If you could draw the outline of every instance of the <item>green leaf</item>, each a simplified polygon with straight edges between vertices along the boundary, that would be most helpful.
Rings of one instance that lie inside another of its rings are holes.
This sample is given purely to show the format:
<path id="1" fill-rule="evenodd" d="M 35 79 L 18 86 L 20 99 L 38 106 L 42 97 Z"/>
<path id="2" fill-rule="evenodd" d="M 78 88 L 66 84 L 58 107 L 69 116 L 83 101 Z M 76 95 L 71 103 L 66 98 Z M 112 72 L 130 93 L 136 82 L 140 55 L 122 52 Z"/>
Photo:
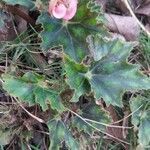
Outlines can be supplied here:
<path id="1" fill-rule="evenodd" d="M 53 119 L 54 120 L 50 120 L 48 123 L 48 127 L 50 132 L 50 137 L 51 141 L 49 150 L 59 150 L 62 145 L 62 142 L 65 141 L 65 144 L 72 150 L 78 150 L 79 148 L 78 144 L 77 143 L 71 134 L 69 130 L 61 120 L 57 120 Z"/>
<path id="2" fill-rule="evenodd" d="M 102 125 L 103 124 L 109 124 L 111 119 L 110 118 L 106 111 L 105 111 L 99 106 L 93 103 L 92 103 L 90 104 L 89 104 L 82 108 L 79 114 L 82 118 L 82 119 L 77 116 L 74 116 L 72 119 L 72 123 L 73 127 L 76 127 L 80 132 L 83 131 L 86 133 L 89 133 L 87 134 L 92 135 L 93 132 L 97 130 L 93 128 L 88 124 L 89 122 L 91 125 L 99 130 L 104 132 L 106 128 L 106 126 Z M 95 121 L 100 123 L 98 124 L 96 123 L 91 121 L 85 120 L 88 119 Z M 86 123 L 87 121 L 88 123 Z M 101 122 L 102 124 L 100 124 Z"/>
<path id="3" fill-rule="evenodd" d="M 88 68 L 82 64 L 75 64 L 73 60 L 69 59 L 69 57 L 65 55 L 64 57 L 65 65 L 64 64 L 67 78 L 66 81 L 70 86 L 70 88 L 75 90 L 74 93 L 74 94 L 71 100 L 72 102 L 76 102 L 78 101 L 80 96 L 84 94 L 89 92 L 90 90 L 90 84 L 89 86 L 88 82 L 84 76 L 84 75 L 88 70 Z"/>
<path id="4" fill-rule="evenodd" d="M 124 43 L 118 40 L 112 40 L 107 37 L 104 37 L 104 38 L 98 34 L 96 35 L 89 35 L 86 40 L 88 42 L 89 46 L 89 50 L 91 55 L 94 59 L 96 61 L 98 61 L 104 58 L 107 59 L 109 59 L 111 61 L 119 61 L 123 60 L 125 61 L 128 57 L 129 54 L 133 47 L 131 43 Z"/>
<path id="5" fill-rule="evenodd" d="M 25 76 L 19 77 L 15 77 L 7 74 L 3 74 L 3 81 L 4 79 L 3 88 L 11 95 L 17 97 L 22 100 L 29 103 L 31 105 L 33 105 L 37 103 L 41 106 L 43 110 L 46 110 L 48 108 L 47 104 L 50 104 L 53 110 L 54 109 L 55 109 L 59 111 L 63 111 L 64 109 L 64 107 L 61 102 L 59 98 L 59 92 L 56 91 L 50 88 L 47 82 L 44 77 L 34 73 L 30 72 L 27 73 L 23 75 Z"/>
<path id="6" fill-rule="evenodd" d="M 34 6 L 34 2 L 31 0 L 2 0 L 5 2 L 10 5 L 16 5 L 16 4 L 27 7 L 27 8 L 32 9 Z"/>
<path id="7" fill-rule="evenodd" d="M 131 111 L 133 112 L 132 119 L 132 124 L 137 128 L 138 126 L 138 138 L 139 138 L 138 140 L 139 144 L 140 144 L 145 147 L 148 146 L 150 146 L 150 100 L 144 97 L 140 96 L 139 96 L 135 98 L 133 98 L 131 99 L 130 104 Z"/>
<path id="8" fill-rule="evenodd" d="M 122 106 L 122 101 L 121 101 L 123 93 L 126 91 L 138 90 L 143 89 L 150 89 L 150 79 L 139 72 L 139 67 L 135 65 L 130 64 L 126 62 L 129 54 L 133 47 L 131 43 L 123 42 L 122 42 L 118 40 L 114 40 L 104 39 L 97 35 L 98 36 L 94 36 L 88 37 L 91 39 L 89 40 L 93 42 L 94 47 L 92 47 L 92 50 L 97 54 L 99 54 L 100 58 L 101 59 L 96 58 L 97 60 L 91 67 L 89 71 L 86 76 L 90 82 L 92 91 L 96 93 L 95 94 L 96 99 L 100 99 L 102 97 L 107 104 L 110 104 L 118 106 Z M 101 54 L 97 52 L 101 51 Z"/>
<path id="9" fill-rule="evenodd" d="M 103 28 L 99 28 L 96 26 L 97 22 L 96 18 L 99 14 L 100 8 L 96 3 L 90 1 L 92 4 L 92 9 L 89 4 L 87 8 L 87 6 L 88 0 L 80 0 L 78 6 L 77 12 L 75 17 L 71 21 L 67 21 L 56 19 L 52 17 L 46 12 L 41 13 L 41 14 L 38 18 L 37 22 L 38 24 L 42 24 L 43 28 L 43 30 L 41 34 L 42 42 L 41 46 L 44 52 L 48 51 L 49 48 L 54 46 L 63 45 L 64 51 L 64 52 L 75 60 L 81 62 L 81 61 L 85 56 L 88 52 L 87 51 L 87 45 L 85 41 L 87 35 L 95 33 L 102 32 Z M 99 8 L 99 12 L 97 8 L 97 6 Z M 93 4 L 94 5 L 96 6 L 94 8 Z"/>
<path id="10" fill-rule="evenodd" d="M 65 66 L 68 66 L 64 69 L 66 70 L 67 80 L 71 81 L 73 82 L 68 82 L 69 86 L 75 89 L 75 92 L 79 92 L 78 91 L 76 84 L 71 80 L 75 80 L 75 78 L 79 80 L 80 78 L 80 90 L 81 88 L 80 93 L 75 93 L 75 95 L 78 94 L 78 97 L 82 95 L 86 90 L 87 89 L 91 87 L 91 91 L 94 92 L 96 99 L 98 100 L 102 97 L 106 103 L 118 106 L 122 106 L 122 95 L 123 95 L 125 91 L 134 91 L 142 89 L 150 89 L 150 79 L 139 72 L 139 68 L 137 65 L 133 65 L 126 62 L 130 51 L 132 50 L 132 45 L 129 43 L 124 42 L 124 43 L 118 40 L 114 40 L 104 39 L 97 35 L 95 36 L 88 37 L 88 41 L 90 41 L 90 46 L 89 44 L 90 51 L 93 51 L 93 55 L 95 62 L 93 62 L 89 68 L 84 69 L 83 65 L 75 62 L 68 57 L 65 61 Z M 87 83 L 83 82 L 84 80 L 88 81 Z M 83 68 L 81 69 L 77 69 L 76 65 L 79 68 Z"/>

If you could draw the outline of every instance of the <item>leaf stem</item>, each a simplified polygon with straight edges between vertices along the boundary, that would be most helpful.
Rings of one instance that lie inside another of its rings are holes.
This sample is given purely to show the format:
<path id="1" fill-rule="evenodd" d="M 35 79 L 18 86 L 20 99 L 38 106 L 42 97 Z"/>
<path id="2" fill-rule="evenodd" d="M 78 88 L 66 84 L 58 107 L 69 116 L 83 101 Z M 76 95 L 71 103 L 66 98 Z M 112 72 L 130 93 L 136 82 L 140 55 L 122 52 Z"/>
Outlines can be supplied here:
<path id="1" fill-rule="evenodd" d="M 120 126 L 110 125 L 112 124 L 107 124 L 95 121 L 96 120 L 92 120 L 85 118 L 84 119 L 84 120 L 98 124 L 103 125 L 108 127 L 117 128 L 130 129 L 134 128 L 132 127 Z"/>

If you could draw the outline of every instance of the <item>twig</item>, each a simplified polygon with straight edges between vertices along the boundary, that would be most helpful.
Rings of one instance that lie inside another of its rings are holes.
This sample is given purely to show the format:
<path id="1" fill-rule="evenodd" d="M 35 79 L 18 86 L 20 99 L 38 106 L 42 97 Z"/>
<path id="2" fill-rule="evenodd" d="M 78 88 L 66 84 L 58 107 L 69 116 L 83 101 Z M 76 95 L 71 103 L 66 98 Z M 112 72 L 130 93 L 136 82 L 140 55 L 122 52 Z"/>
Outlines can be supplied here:
<path id="1" fill-rule="evenodd" d="M 94 129 L 104 134 L 105 134 L 110 137 L 119 141 L 128 145 L 129 145 L 131 144 L 127 142 L 116 137 L 115 137 L 112 135 L 101 130 L 94 126 L 90 123 L 88 122 L 78 114 L 75 112 L 69 109 L 68 108 L 69 111 L 78 117 L 82 120 L 88 125 Z"/>
<path id="2" fill-rule="evenodd" d="M 113 125 L 104 123 L 98 122 L 97 121 L 86 118 L 83 119 L 86 120 L 86 121 L 98 124 L 108 127 L 115 128 L 128 129 L 132 129 L 134 127 L 121 126 Z"/>
<path id="3" fill-rule="evenodd" d="M 150 33 L 139 20 L 134 13 L 128 1 L 129 0 L 122 0 L 125 4 L 129 11 L 132 17 L 136 20 L 138 24 L 145 33 L 149 36 L 150 36 Z"/>
<path id="4" fill-rule="evenodd" d="M 21 108 L 30 116 L 36 120 L 41 123 L 45 123 L 43 122 L 45 121 L 40 118 L 32 114 L 22 106 L 22 104 L 16 99 L 18 98 L 13 97 L 18 103 Z"/>
<path id="5" fill-rule="evenodd" d="M 123 121 L 123 120 L 128 118 L 138 111 L 143 105 L 143 103 L 141 106 L 131 113 L 123 118 L 115 122 L 112 122 L 112 124 L 116 124 Z"/>

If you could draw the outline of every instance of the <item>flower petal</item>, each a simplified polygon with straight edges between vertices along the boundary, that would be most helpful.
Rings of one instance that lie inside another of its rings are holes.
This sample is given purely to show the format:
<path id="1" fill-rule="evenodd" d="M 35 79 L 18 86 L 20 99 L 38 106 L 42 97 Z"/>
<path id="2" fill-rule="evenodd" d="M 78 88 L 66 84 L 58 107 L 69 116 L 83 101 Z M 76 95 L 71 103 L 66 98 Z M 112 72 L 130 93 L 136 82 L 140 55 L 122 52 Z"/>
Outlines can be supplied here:
<path id="1" fill-rule="evenodd" d="M 52 9 L 52 14 L 55 18 L 60 19 L 64 17 L 67 11 L 67 9 L 64 4 L 60 4 L 56 6 Z"/>
<path id="2" fill-rule="evenodd" d="M 69 7 L 67 9 L 66 14 L 63 18 L 63 19 L 68 20 L 72 19 L 75 15 L 77 10 L 77 5 L 78 1 L 76 0 L 67 0 L 69 1 L 68 4 L 69 2 Z"/>
<path id="3" fill-rule="evenodd" d="M 58 2 L 58 0 L 50 0 L 49 3 L 49 9 L 48 11 L 51 15 L 52 11 L 57 4 Z"/>

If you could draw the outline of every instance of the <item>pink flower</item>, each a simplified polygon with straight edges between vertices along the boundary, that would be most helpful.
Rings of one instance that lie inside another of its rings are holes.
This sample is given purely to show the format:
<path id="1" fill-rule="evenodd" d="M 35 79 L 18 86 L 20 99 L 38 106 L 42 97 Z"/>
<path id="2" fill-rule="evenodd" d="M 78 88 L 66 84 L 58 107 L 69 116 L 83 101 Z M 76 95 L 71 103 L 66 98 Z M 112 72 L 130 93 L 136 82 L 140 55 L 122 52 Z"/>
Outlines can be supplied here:
<path id="1" fill-rule="evenodd" d="M 50 0 L 49 5 L 49 10 L 48 10 L 50 14 L 52 14 L 55 18 L 60 19 L 68 20 L 72 19 L 75 15 L 77 10 L 77 5 L 78 1 L 76 0 Z"/>

